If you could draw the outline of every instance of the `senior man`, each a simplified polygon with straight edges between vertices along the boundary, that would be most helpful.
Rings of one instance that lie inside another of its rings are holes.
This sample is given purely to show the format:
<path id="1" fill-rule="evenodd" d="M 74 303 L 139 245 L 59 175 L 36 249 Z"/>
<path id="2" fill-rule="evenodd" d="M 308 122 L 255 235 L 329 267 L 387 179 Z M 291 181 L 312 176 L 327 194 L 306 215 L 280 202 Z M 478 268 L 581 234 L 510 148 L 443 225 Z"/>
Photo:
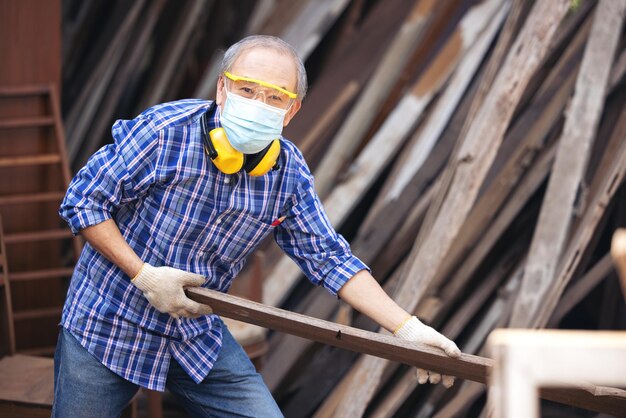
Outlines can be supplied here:
<path id="1" fill-rule="evenodd" d="M 311 174 L 299 150 L 280 134 L 300 109 L 307 85 L 303 63 L 291 46 L 276 37 L 251 36 L 227 49 L 217 83 L 216 101 L 184 100 L 153 106 L 134 119 L 117 121 L 112 128 L 113 143 L 100 149 L 74 177 L 59 211 L 75 233 L 80 233 L 87 241 L 73 275 L 65 304 L 55 358 L 55 401 L 52 415 L 62 417 L 118 416 L 140 387 L 161 391 L 168 387 L 192 416 L 253 416 L 266 417 L 283 416 L 258 373 L 218 316 L 211 314 L 210 308 L 186 298 L 184 288 L 199 286 L 226 292 L 248 256 L 267 234 L 272 233 L 279 246 L 296 262 L 314 285 L 320 285 L 401 338 L 422 342 L 442 349 L 451 357 L 461 354 L 455 344 L 402 309 L 385 294 L 364 263 L 352 254 L 346 241 L 332 227 L 315 192 Z M 440 381 L 441 375 L 419 371 L 421 383 Z M 452 385 L 452 378 L 444 376 L 444 385 Z"/>

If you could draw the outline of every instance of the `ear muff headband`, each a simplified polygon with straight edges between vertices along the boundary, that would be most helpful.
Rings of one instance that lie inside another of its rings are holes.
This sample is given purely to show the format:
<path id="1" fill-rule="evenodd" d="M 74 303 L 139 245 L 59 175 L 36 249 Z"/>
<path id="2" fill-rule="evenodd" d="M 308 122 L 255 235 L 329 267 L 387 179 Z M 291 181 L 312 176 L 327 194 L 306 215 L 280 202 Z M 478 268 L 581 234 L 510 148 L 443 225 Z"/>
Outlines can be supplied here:
<path id="1" fill-rule="evenodd" d="M 280 141 L 276 138 L 262 151 L 256 154 L 246 155 L 246 160 L 243 168 L 252 176 L 262 176 L 272 169 L 277 168 L 277 162 L 280 152 Z"/>
<path id="2" fill-rule="evenodd" d="M 208 128 L 205 113 L 202 117 L 201 125 L 202 129 L 205 150 L 216 167 L 225 174 L 233 174 L 241 170 L 242 168 L 252 176 L 262 176 L 272 169 L 278 169 L 277 161 L 280 154 L 280 141 L 277 139 L 260 152 L 255 154 L 245 154 L 233 148 L 227 138 L 224 128 L 216 128 L 207 133 Z"/>

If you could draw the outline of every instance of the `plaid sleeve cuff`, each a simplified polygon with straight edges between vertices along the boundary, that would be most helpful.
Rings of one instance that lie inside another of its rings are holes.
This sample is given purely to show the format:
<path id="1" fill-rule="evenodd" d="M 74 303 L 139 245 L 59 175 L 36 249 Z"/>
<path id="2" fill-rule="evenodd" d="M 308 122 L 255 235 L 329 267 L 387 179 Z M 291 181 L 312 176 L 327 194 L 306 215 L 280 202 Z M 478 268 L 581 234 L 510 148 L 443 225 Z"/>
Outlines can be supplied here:
<path id="1" fill-rule="evenodd" d="M 354 255 L 351 255 L 349 259 L 342 263 L 338 264 L 328 272 L 321 283 L 329 292 L 335 296 L 347 281 L 351 279 L 355 274 L 362 270 L 366 270 L 370 271 L 369 267 Z"/>
<path id="2" fill-rule="evenodd" d="M 71 230 L 74 235 L 78 235 L 81 230 L 88 227 L 101 223 L 107 220 L 112 218 L 111 214 L 106 211 L 100 211 L 87 209 L 83 209 L 83 210 L 76 212 L 74 216 L 70 217 L 68 220 L 68 224 Z"/>

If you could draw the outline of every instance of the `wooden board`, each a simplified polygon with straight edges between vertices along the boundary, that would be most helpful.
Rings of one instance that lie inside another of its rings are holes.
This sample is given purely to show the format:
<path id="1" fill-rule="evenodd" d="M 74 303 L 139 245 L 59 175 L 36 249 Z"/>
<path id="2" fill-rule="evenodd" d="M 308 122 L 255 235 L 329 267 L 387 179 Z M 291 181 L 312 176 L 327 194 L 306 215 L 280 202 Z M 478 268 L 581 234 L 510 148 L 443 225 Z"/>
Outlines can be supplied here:
<path id="1" fill-rule="evenodd" d="M 450 358 L 441 351 L 415 342 L 405 341 L 392 336 L 367 331 L 314 318 L 272 307 L 215 291 L 202 288 L 194 288 L 186 291 L 188 297 L 197 302 L 210 305 L 216 314 L 278 331 L 285 332 L 322 343 L 395 361 L 486 384 L 493 363 L 491 359 L 462 353 L 459 358 Z M 626 391 L 612 388 L 601 388 L 590 385 L 586 385 L 571 389 L 542 389 L 541 394 L 543 398 L 600 412 L 615 413 L 626 410 Z"/>
<path id="2" fill-rule="evenodd" d="M 30 405 L 37 405 L 45 407 L 51 407 L 53 400 L 53 360 L 48 358 L 35 357 L 22 355 L 16 355 L 3 358 L 0 362 L 0 402 L 12 402 Z"/>

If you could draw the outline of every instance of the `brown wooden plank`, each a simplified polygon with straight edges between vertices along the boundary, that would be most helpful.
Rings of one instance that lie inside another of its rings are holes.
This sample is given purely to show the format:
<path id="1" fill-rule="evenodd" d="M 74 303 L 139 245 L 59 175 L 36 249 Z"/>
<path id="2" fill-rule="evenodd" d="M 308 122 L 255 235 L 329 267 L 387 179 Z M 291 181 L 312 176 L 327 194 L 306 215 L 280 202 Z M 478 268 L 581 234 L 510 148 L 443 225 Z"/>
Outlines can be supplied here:
<path id="1" fill-rule="evenodd" d="M 211 306 L 216 313 L 230 318 L 294 335 L 330 345 L 380 357 L 407 364 L 458 376 L 462 378 L 485 383 L 487 370 L 491 365 L 491 361 L 480 357 L 464 354 L 458 359 L 449 358 L 442 351 L 413 342 L 408 342 L 389 335 L 385 335 L 334 323 L 250 301 L 245 299 L 202 288 L 187 289 L 187 294 L 191 299 Z"/>
<path id="2" fill-rule="evenodd" d="M 57 317 L 61 319 L 62 307 L 54 307 L 52 308 L 48 308 L 32 309 L 20 311 L 14 311 L 13 315 L 15 321 L 17 321 L 33 319 L 49 317 Z"/>
<path id="3" fill-rule="evenodd" d="M 0 120 L 0 129 L 12 129 L 25 128 L 46 127 L 53 126 L 55 120 L 51 117 L 31 117 L 29 118 L 24 118 L 4 119 Z"/>
<path id="4" fill-rule="evenodd" d="M 416 366 L 482 383 L 486 383 L 493 361 L 487 358 L 465 354 L 456 359 L 448 357 L 441 351 L 418 343 L 401 340 L 390 335 L 383 335 L 309 317 L 215 291 L 202 288 L 195 288 L 186 290 L 188 297 L 200 303 L 210 305 L 215 313 L 237 320 L 310 339 L 326 344 Z M 540 395 L 546 399 L 607 413 L 626 410 L 626 391 L 612 388 L 600 388 L 590 385 L 568 389 L 543 389 Z"/>
<path id="5" fill-rule="evenodd" d="M 42 358 L 22 355 L 18 355 L 5 357 L 0 362 L 0 400 L 4 402 L 11 401 L 30 405 L 51 406 L 53 399 L 53 360 L 49 358 Z"/>
<path id="6" fill-rule="evenodd" d="M 551 316 L 550 320 L 547 324 L 548 328 L 557 328 L 559 323 L 564 316 L 568 313 L 603 280 L 614 271 L 614 268 L 610 254 L 607 254 L 599 261 L 582 277 L 567 290 Z"/>
<path id="7" fill-rule="evenodd" d="M 336 60 L 328 62 L 307 95 L 305 104 L 297 116 L 285 129 L 285 137 L 292 138 L 297 145 L 318 122 L 320 117 L 326 110 L 333 97 L 340 93 L 346 84 L 353 80 L 362 86 L 369 77 L 386 50 L 386 47 L 398 29 L 413 3 L 405 0 L 388 0 L 383 3 L 379 2 L 373 5 L 367 16 L 360 26 L 358 31 L 354 33 L 348 46 Z M 316 155 L 307 155 L 307 162 L 313 167 L 317 157 Z M 330 137 L 317 138 L 323 144 L 328 145 Z M 284 27 L 283 18 L 279 19 L 282 31 Z M 319 152 L 324 152 L 327 148 L 322 146 Z"/>
<path id="8" fill-rule="evenodd" d="M 56 164 L 61 162 L 61 157 L 57 154 L 40 154 L 36 155 L 19 156 L 11 157 L 4 157 L 0 158 L 0 168 L 11 167 L 24 166 L 35 165 L 52 164 Z"/>
<path id="9" fill-rule="evenodd" d="M 47 192 L 28 194 L 20 194 L 16 195 L 0 196 L 0 206 L 5 205 L 46 202 L 51 201 L 56 201 L 61 202 L 65 195 L 65 192 L 60 191 L 58 192 Z"/>
<path id="10" fill-rule="evenodd" d="M 49 88 L 48 84 L 17 84 L 15 85 L 4 85 L 0 86 L 0 96 L 4 97 L 19 96 L 36 96 L 41 95 L 47 93 Z"/>
<path id="11" fill-rule="evenodd" d="M 8 277 L 12 282 L 37 280 L 54 278 L 69 277 L 73 274 L 73 268 L 58 268 L 54 269 L 50 269 L 31 271 L 15 272 L 9 273 Z"/>
<path id="12" fill-rule="evenodd" d="M 28 242 L 33 241 L 50 240 L 68 238 L 74 237 L 69 229 L 52 229 L 50 230 L 35 231 L 14 233 L 5 235 L 5 244 L 10 244 Z"/>

